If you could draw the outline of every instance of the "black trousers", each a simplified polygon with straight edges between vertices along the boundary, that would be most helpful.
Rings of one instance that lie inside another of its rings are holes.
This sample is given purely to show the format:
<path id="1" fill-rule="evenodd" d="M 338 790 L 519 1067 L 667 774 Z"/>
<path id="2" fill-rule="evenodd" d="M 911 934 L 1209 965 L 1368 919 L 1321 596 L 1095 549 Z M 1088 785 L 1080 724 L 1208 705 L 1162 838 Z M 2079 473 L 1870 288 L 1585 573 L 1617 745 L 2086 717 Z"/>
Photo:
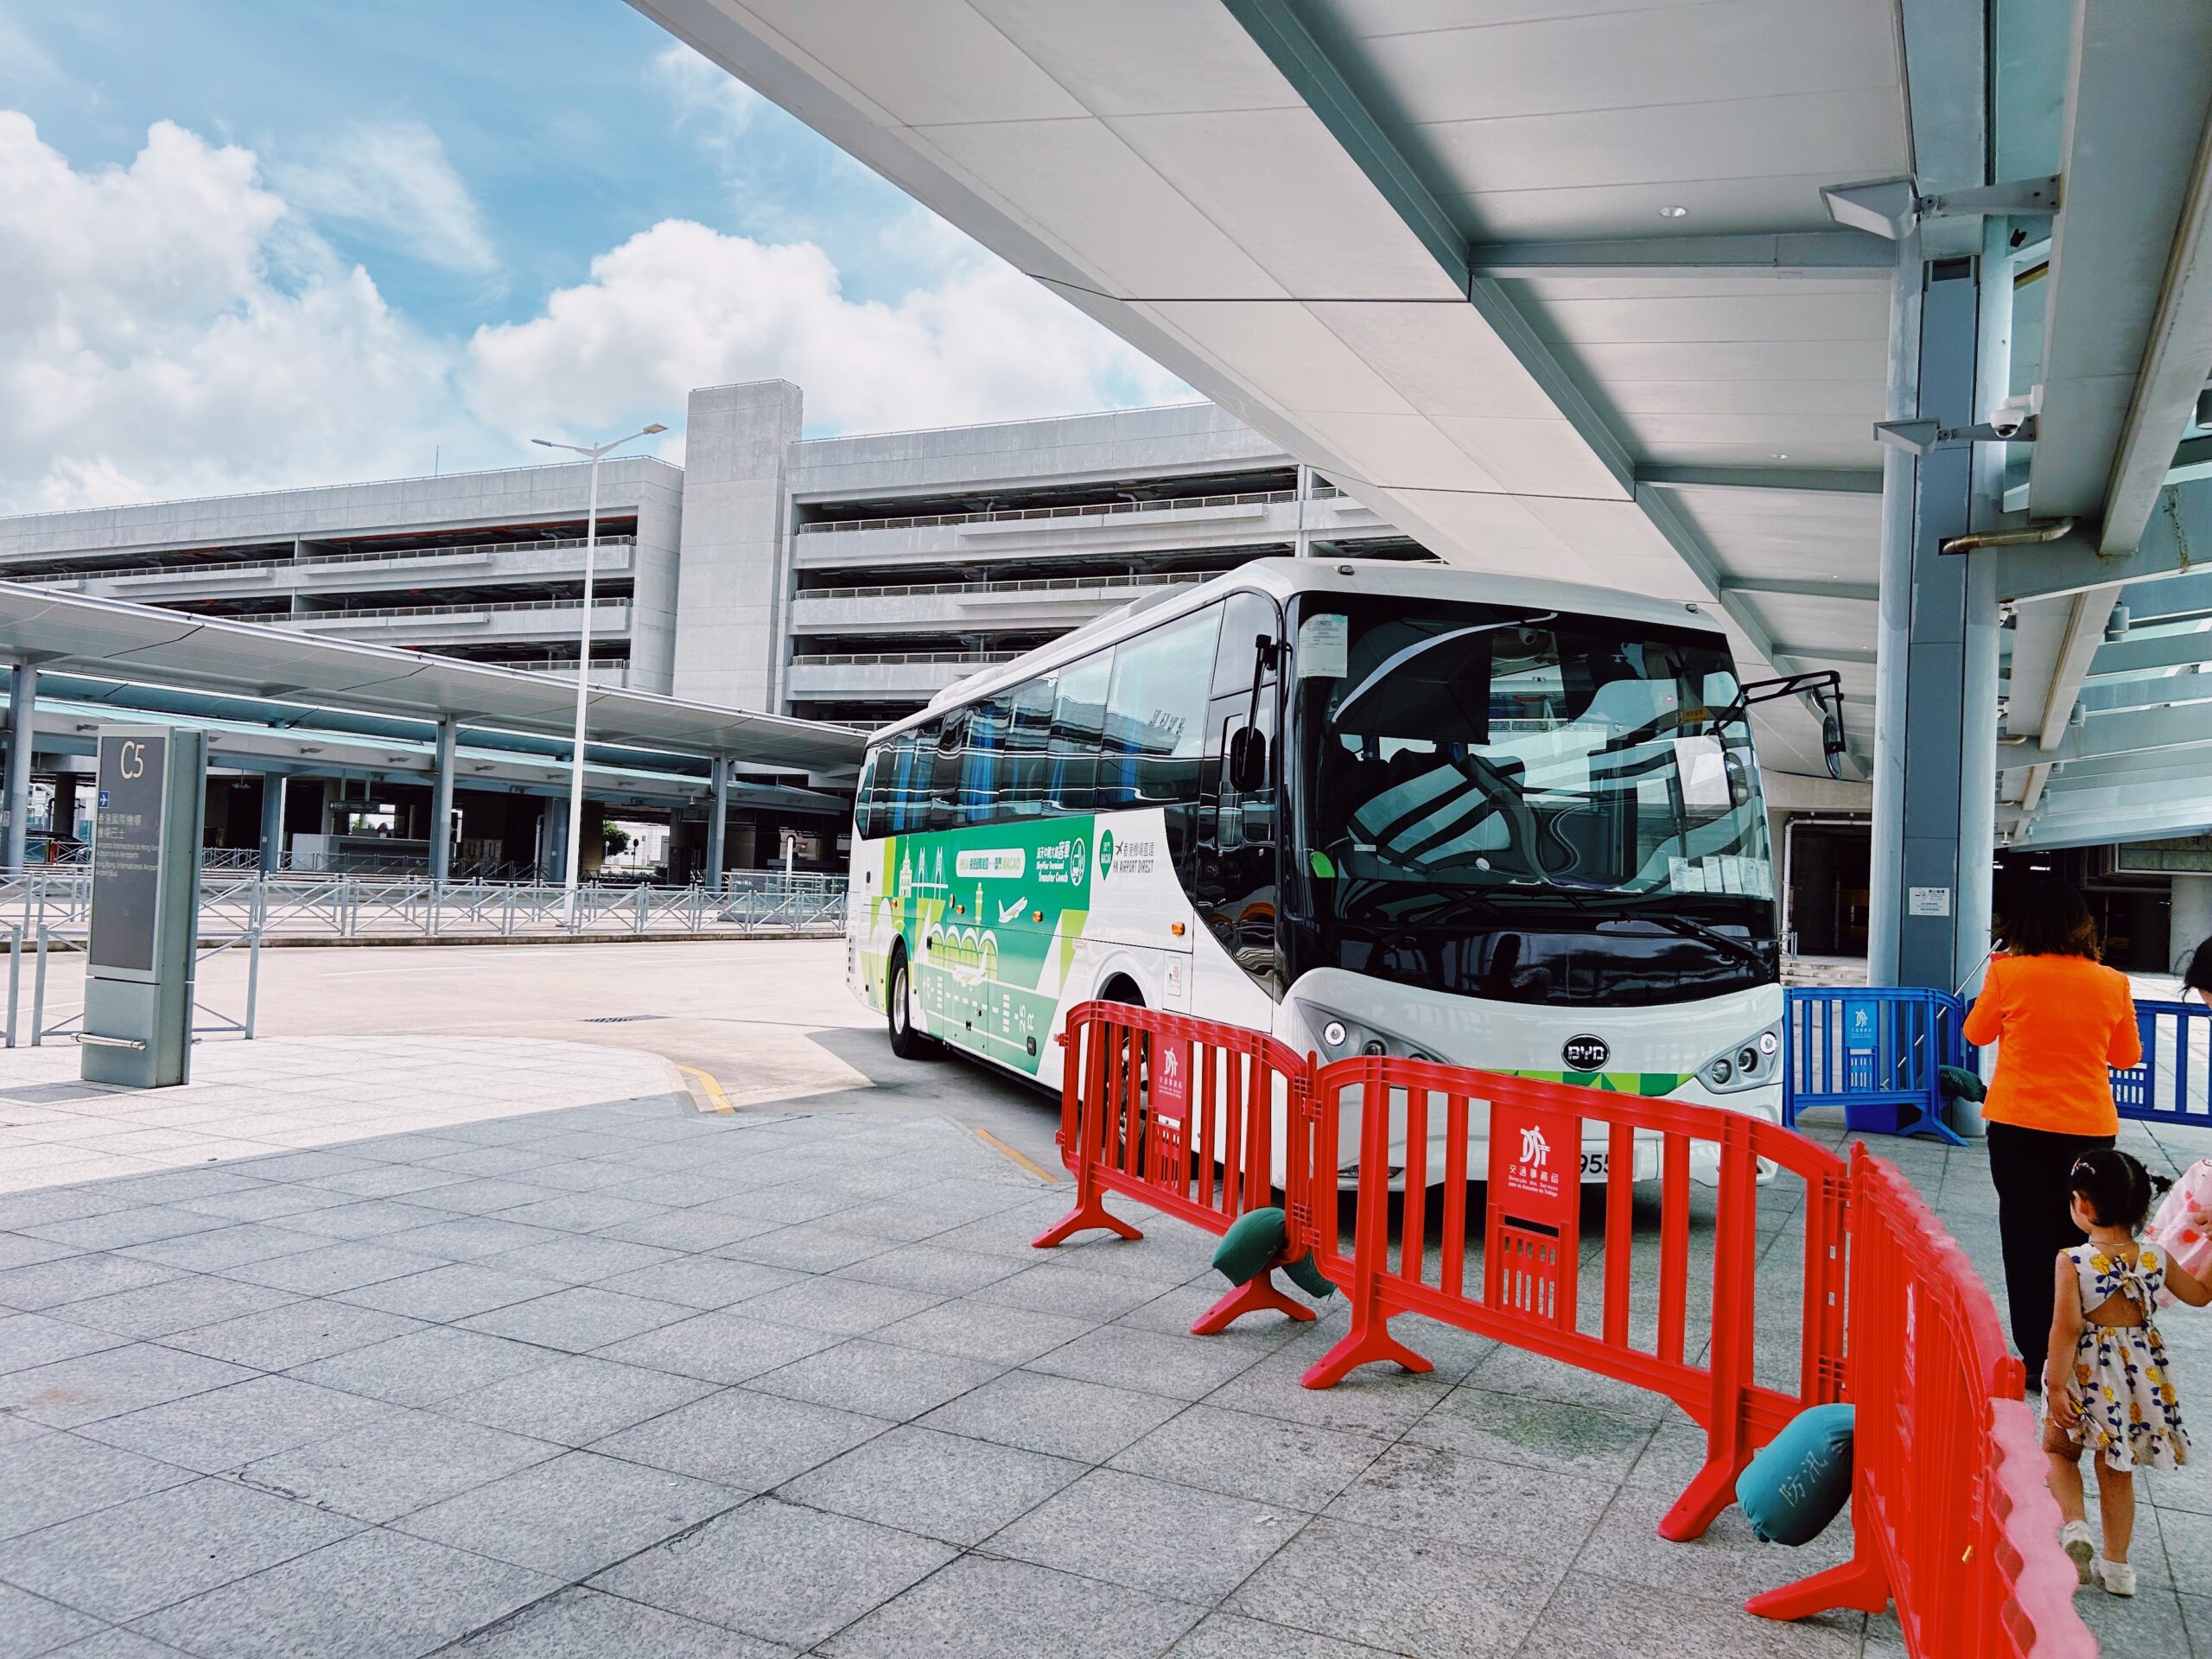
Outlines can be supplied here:
<path id="1" fill-rule="evenodd" d="M 2031 1389 L 2040 1392 L 2039 1380 L 2047 1353 L 2054 1299 L 2055 1259 L 2060 1252 L 2085 1242 L 2086 1236 L 2070 1219 L 2068 1177 L 2074 1161 L 2086 1150 L 2113 1146 L 2114 1137 L 2072 1135 L 1992 1122 L 1986 1126 L 1990 1172 L 1999 1200 L 1999 1222 L 2012 1338 L 2026 1364 Z"/>

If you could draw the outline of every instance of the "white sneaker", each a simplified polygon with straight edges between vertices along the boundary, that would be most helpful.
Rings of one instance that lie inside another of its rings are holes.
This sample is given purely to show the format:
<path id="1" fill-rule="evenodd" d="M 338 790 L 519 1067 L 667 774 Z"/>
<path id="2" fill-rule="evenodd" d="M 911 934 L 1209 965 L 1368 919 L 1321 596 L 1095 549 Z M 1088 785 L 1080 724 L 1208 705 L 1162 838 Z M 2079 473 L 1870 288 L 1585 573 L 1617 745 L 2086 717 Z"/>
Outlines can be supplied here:
<path id="1" fill-rule="evenodd" d="M 2135 1595 L 2137 1583 L 2135 1571 L 2132 1565 L 2100 1559 L 2094 1565 L 2099 1582 L 2107 1593 L 2118 1597 L 2132 1597 Z"/>
<path id="2" fill-rule="evenodd" d="M 2063 1524 L 2059 1537 L 2062 1547 L 2076 1566 L 2079 1583 L 2086 1585 L 2091 1582 L 2093 1575 L 2092 1563 L 2095 1554 L 2094 1540 L 2085 1521 L 2074 1521 Z"/>

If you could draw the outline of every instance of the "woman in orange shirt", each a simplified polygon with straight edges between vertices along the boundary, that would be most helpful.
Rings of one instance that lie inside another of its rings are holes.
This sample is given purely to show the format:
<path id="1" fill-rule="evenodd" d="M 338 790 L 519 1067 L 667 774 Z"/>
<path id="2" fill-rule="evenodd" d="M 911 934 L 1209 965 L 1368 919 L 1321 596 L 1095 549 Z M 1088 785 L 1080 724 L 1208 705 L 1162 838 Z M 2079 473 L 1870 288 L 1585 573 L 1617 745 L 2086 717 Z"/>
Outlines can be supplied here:
<path id="1" fill-rule="evenodd" d="M 1999 1043 L 1998 1066 L 1983 1106 L 2014 1342 L 2033 1373 L 2046 1351 L 2052 1316 L 2052 1262 L 2059 1253 L 2081 1244 L 2086 1236 L 2070 1216 L 2069 1170 L 2084 1151 L 2112 1146 L 2119 1126 L 2108 1070 L 2139 1065 L 2142 1052 L 2130 988 L 2125 976 L 2098 963 L 2094 922 L 2079 892 L 2055 876 L 2037 876 L 2023 882 L 2006 909 L 2001 930 L 2005 954 L 1994 957 L 1962 1032 L 1970 1044 Z"/>

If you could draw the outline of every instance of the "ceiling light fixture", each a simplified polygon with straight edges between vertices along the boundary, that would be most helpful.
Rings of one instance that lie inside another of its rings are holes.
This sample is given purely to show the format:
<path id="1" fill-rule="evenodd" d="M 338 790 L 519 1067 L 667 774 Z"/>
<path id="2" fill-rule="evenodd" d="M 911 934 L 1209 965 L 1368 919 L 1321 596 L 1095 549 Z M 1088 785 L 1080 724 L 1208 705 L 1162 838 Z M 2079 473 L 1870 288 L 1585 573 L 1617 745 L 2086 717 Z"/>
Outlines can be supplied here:
<path id="1" fill-rule="evenodd" d="M 1687 207 L 1677 205 L 1669 205 L 1658 210 L 1661 217 L 1668 219 L 1679 219 L 1688 216 L 1689 211 Z"/>

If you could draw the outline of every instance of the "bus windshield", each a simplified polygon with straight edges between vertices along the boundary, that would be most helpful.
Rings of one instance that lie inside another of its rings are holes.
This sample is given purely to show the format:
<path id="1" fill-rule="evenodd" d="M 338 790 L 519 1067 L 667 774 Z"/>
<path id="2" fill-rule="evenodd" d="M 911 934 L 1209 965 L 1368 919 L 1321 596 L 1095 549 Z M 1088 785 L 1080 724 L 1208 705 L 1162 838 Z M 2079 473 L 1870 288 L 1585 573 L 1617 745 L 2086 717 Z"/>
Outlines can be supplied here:
<path id="1" fill-rule="evenodd" d="M 1368 928 L 1447 925 L 1467 933 L 1503 927 L 1580 935 L 1586 971 L 1592 936 L 1620 932 L 1621 955 L 1703 960 L 1692 979 L 1770 976 L 1752 941 L 1772 941 L 1774 885 L 1756 762 L 1727 647 L 1711 633 L 1542 610 L 1332 594 L 1307 598 L 1297 616 L 1294 656 L 1301 849 L 1315 919 Z M 1421 950 L 1423 976 L 1455 978 Z M 1668 940 L 1656 953 L 1630 940 Z"/>

